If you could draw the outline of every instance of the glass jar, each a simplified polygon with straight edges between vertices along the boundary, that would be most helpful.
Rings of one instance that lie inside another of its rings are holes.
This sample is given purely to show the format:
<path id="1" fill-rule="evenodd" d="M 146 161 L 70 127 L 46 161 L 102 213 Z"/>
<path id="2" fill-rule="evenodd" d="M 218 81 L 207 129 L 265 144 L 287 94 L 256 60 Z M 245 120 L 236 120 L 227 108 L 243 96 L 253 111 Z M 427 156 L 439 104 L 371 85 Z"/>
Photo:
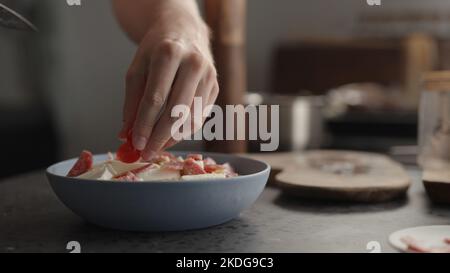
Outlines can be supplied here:
<path id="1" fill-rule="evenodd" d="M 419 153 L 418 162 L 423 170 L 441 170 L 445 171 L 450 170 L 450 71 L 439 71 L 435 72 L 430 72 L 425 75 L 423 83 L 423 90 L 421 98 L 419 113 Z"/>

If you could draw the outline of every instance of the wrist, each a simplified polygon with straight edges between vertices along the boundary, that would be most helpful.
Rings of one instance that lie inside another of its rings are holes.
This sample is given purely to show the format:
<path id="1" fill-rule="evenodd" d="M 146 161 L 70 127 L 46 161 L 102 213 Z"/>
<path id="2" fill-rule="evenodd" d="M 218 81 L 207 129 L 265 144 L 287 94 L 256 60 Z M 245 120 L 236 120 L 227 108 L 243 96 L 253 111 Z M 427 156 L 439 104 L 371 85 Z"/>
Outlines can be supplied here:
<path id="1" fill-rule="evenodd" d="M 189 35 L 189 37 L 196 37 L 204 39 L 209 40 L 209 35 L 210 33 L 209 28 L 200 15 L 196 12 L 188 10 L 184 10 L 179 7 L 175 9 L 166 9 L 161 12 L 156 21 L 150 28 L 156 27 L 157 28 L 161 28 L 168 32 L 176 32 L 176 33 Z"/>
<path id="2" fill-rule="evenodd" d="M 150 41 L 157 42 L 165 39 L 181 41 L 185 44 L 194 45 L 200 48 L 205 52 L 210 52 L 210 32 L 207 25 L 200 16 L 196 16 L 189 13 L 183 12 L 168 11 L 168 12 L 161 13 L 157 20 L 150 24 L 149 29 L 147 32 L 147 37 L 149 37 Z"/>

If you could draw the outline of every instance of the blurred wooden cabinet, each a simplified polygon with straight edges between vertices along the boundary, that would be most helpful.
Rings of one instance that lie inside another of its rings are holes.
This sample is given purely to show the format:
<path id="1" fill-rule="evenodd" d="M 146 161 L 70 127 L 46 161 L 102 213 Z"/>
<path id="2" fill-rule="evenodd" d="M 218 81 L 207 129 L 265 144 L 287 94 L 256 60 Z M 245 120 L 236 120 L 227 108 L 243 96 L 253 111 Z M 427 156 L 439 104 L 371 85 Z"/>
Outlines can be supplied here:
<path id="1" fill-rule="evenodd" d="M 276 50 L 273 58 L 272 85 L 274 92 L 285 94 L 296 94 L 307 91 L 317 94 L 321 94 L 332 88 L 349 83 L 362 82 L 374 82 L 386 85 L 398 85 L 402 87 L 407 98 L 417 102 L 419 91 L 418 87 L 422 73 L 436 68 L 438 51 L 437 42 L 432 38 L 423 34 L 414 34 L 401 39 L 304 39 L 283 44 Z"/>
<path id="2" fill-rule="evenodd" d="M 220 106 L 242 104 L 244 103 L 244 96 L 247 90 L 246 59 L 246 17 L 247 0 L 205 0 L 206 20 L 212 31 L 212 47 L 218 73 L 218 78 L 220 90 L 219 96 L 216 103 Z M 235 153 L 241 153 L 246 151 L 247 145 L 246 141 L 231 140 L 227 141 L 212 141 L 206 142 L 206 147 L 208 151 Z M 239 128 L 236 125 L 235 130 L 245 130 L 245 128 Z"/>

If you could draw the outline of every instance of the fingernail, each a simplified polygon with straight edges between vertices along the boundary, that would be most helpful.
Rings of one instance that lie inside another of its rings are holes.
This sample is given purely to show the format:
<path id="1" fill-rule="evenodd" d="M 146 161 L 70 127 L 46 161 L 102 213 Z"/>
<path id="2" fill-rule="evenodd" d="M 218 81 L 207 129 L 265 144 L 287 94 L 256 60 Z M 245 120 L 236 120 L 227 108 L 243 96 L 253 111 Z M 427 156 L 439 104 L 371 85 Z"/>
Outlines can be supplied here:
<path id="1" fill-rule="evenodd" d="M 140 136 L 133 136 L 133 146 L 138 150 L 142 151 L 145 147 L 147 143 L 147 138 Z"/>

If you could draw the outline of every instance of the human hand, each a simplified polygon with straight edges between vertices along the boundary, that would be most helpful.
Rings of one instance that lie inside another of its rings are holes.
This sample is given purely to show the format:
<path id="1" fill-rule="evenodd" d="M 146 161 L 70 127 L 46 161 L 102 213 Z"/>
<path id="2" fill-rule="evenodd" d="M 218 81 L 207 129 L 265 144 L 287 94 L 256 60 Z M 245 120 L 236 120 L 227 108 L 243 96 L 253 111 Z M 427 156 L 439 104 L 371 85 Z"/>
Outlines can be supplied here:
<path id="1" fill-rule="evenodd" d="M 175 17 L 173 13 L 167 17 L 162 16 L 158 21 L 150 26 L 148 31 L 140 43 L 137 51 L 127 73 L 126 80 L 126 93 L 123 111 L 123 127 L 119 135 L 120 139 L 125 139 L 130 129 L 132 133 L 132 140 L 134 147 L 142 152 L 142 158 L 147 159 L 155 152 L 173 145 L 177 142 L 171 137 L 171 128 L 175 120 L 171 115 L 172 107 L 182 104 L 192 108 L 194 97 L 202 97 L 202 108 L 215 103 L 219 90 L 216 71 L 209 46 L 209 36 L 207 27 L 202 21 L 188 14 L 179 14 Z M 202 124 L 196 124 L 192 118 L 192 133 L 201 128 Z"/>

